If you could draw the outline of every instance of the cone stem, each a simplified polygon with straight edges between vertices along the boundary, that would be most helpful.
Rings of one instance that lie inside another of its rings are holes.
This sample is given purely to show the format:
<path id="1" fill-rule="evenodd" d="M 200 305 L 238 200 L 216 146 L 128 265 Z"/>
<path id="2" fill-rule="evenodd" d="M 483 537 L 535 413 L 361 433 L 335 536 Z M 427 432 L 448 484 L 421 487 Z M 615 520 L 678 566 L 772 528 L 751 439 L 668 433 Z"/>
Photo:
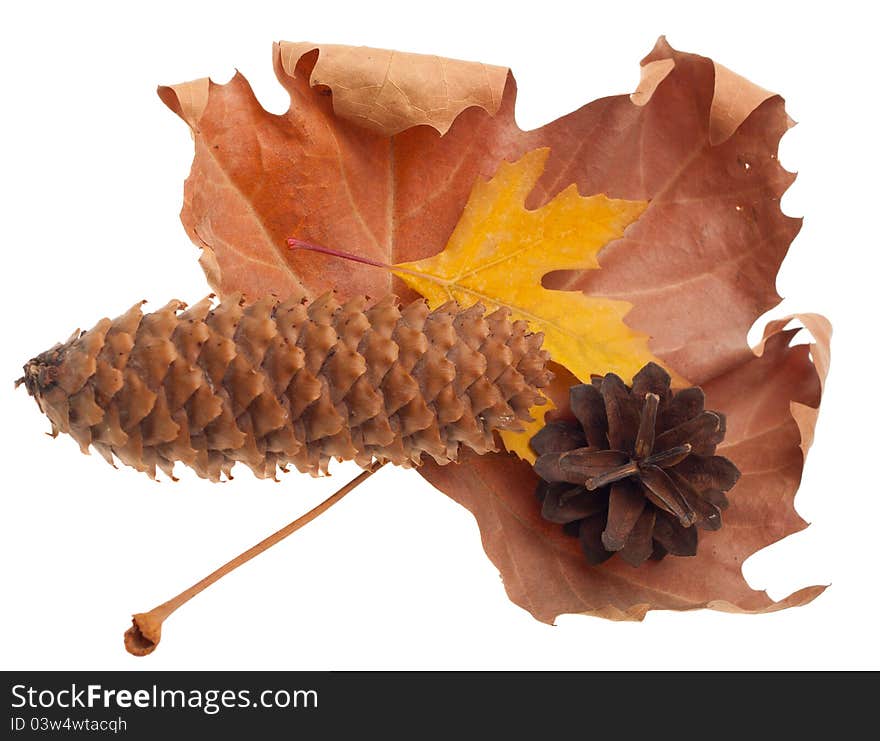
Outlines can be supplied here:
<path id="1" fill-rule="evenodd" d="M 160 641 L 162 623 L 177 609 L 208 587 L 232 571 L 281 541 L 325 512 L 382 467 L 385 463 L 380 463 L 372 468 L 364 471 L 310 511 L 242 553 L 175 597 L 159 605 L 146 613 L 138 613 L 133 616 L 132 625 L 125 634 L 125 645 L 127 650 L 134 655 L 143 656 L 153 652 Z"/>

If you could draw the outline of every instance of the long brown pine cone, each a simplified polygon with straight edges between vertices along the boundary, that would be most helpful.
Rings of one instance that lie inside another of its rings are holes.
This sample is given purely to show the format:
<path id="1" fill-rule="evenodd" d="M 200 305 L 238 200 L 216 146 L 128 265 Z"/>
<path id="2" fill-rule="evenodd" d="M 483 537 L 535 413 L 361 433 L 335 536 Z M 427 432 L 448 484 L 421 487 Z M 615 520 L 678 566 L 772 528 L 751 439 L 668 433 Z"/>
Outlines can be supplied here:
<path id="1" fill-rule="evenodd" d="M 668 555 L 689 556 L 697 554 L 698 528 L 716 530 L 721 527 L 721 510 L 728 506 L 727 493 L 739 479 L 739 471 L 731 461 L 714 453 L 725 434 L 724 415 L 704 409 L 704 392 L 696 386 L 673 393 L 669 374 L 653 362 L 640 370 L 629 387 L 615 374 L 594 378 L 592 383 L 572 386 L 569 399 L 576 422 L 559 421 L 546 425 L 530 442 L 538 457 L 534 467 L 541 479 L 537 489 L 544 519 L 563 525 L 566 532 L 579 537 L 587 562 L 597 565 L 617 553 L 632 566 Z"/>
<path id="2" fill-rule="evenodd" d="M 367 468 L 374 460 L 416 466 L 425 452 L 440 463 L 456 460 L 461 444 L 481 453 L 495 449 L 493 430 L 519 430 L 533 405 L 545 403 L 539 390 L 551 380 L 541 335 L 531 333 L 524 321 L 511 322 L 505 309 L 486 316 L 480 304 L 464 310 L 450 303 L 431 312 L 420 299 L 401 309 L 392 295 L 370 306 L 364 297 L 340 304 L 328 293 L 314 301 L 266 299 L 247 305 L 235 295 L 214 306 L 210 297 L 188 308 L 176 299 L 154 313 L 142 314 L 140 302 L 115 320 L 106 319 L 28 362 L 21 380 L 53 425 L 53 433 L 70 433 L 86 453 L 91 445 L 112 464 L 115 458 L 154 477 L 157 466 L 171 477 L 175 461 L 182 461 L 203 477 L 218 481 L 239 460 L 261 477 L 273 477 L 289 463 L 310 474 L 326 471 L 330 458 L 350 459 Z"/>

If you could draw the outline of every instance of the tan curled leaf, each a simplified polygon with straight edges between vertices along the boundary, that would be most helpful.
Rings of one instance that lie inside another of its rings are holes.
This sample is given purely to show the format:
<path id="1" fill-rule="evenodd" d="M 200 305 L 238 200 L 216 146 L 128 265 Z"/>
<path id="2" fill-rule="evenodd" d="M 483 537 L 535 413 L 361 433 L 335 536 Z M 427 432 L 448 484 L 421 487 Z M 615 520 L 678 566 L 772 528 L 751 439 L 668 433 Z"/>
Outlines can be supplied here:
<path id="1" fill-rule="evenodd" d="M 279 42 L 278 51 L 284 72 L 294 78 L 297 62 L 306 54 L 319 48 L 320 53 L 309 78 L 310 86 L 328 86 L 333 92 L 334 114 L 385 135 L 393 135 L 413 126 L 427 125 L 444 134 L 458 115 L 466 108 L 476 106 L 492 114 L 497 113 L 509 72 L 507 68 L 434 56 L 371 48 L 296 42 Z"/>

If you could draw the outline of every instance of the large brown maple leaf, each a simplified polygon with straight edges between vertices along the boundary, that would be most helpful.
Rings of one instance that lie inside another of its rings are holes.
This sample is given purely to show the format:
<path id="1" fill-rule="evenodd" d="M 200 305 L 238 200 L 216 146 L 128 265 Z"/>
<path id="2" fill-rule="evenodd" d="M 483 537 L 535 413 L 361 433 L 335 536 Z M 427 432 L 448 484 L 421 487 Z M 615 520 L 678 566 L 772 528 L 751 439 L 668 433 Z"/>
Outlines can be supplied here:
<path id="1" fill-rule="evenodd" d="M 502 161 L 512 162 L 540 147 L 550 147 L 546 168 L 525 205 L 537 209 L 573 182 L 581 193 L 651 202 L 639 220 L 600 254 L 601 269 L 548 275 L 544 286 L 631 302 L 626 324 L 651 336 L 650 348 L 672 371 L 705 389 L 708 407 L 726 413 L 729 433 L 721 451 L 743 471 L 721 532 L 705 534 L 698 557 L 667 560 L 634 569 L 614 561 L 597 568 L 585 567 L 574 545 L 556 526 L 541 520 L 533 492 L 537 479 L 529 466 L 506 453 L 467 457 L 445 468 L 428 462 L 419 469 L 423 477 L 475 513 L 487 552 L 501 571 L 510 598 L 544 622 L 569 611 L 622 619 L 642 618 L 648 609 L 712 608 L 756 612 L 808 602 L 823 588 L 805 589 L 778 603 L 747 586 L 740 569 L 746 556 L 805 526 L 792 507 L 827 368 L 830 327 L 820 316 L 801 316 L 817 343 L 792 346 L 785 320 L 769 324 L 761 348 L 751 350 L 745 336 L 757 317 L 779 302 L 774 278 L 801 221 L 782 214 L 778 201 L 794 178 L 776 160 L 778 141 L 791 124 L 781 98 L 748 83 L 707 58 L 675 51 L 662 38 L 642 64 L 643 78 L 637 93 L 600 99 L 537 130 L 521 131 L 514 121 L 515 82 L 503 68 L 367 49 L 280 43 L 273 50 L 276 74 L 291 96 L 291 109 L 279 116 L 265 112 L 240 74 L 223 86 L 204 80 L 159 89 L 160 97 L 192 127 L 196 151 L 181 218 L 192 240 L 203 248 L 202 263 L 213 287 L 221 293 L 240 290 L 252 297 L 302 287 L 314 295 L 333 288 L 341 295 L 413 294 L 389 272 L 285 248 L 289 236 L 348 250 L 384 263 L 412 262 L 438 253 L 452 234 L 477 178 L 490 179 Z M 564 414 L 565 394 L 555 399 Z"/>

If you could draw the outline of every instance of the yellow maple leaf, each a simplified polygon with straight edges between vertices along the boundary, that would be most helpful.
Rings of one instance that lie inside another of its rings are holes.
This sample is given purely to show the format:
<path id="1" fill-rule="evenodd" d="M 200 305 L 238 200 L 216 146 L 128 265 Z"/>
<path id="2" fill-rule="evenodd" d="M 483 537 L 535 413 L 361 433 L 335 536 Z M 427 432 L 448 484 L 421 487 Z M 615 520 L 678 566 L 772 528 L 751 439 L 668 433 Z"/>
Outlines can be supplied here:
<path id="1" fill-rule="evenodd" d="M 530 439 L 544 427 L 546 414 L 556 408 L 552 401 L 545 397 L 546 404 L 542 406 L 535 406 L 530 410 L 533 420 L 529 422 L 521 422 L 523 429 L 519 431 L 504 430 L 498 432 L 506 450 L 534 465 L 537 458 L 529 443 Z"/>
<path id="2" fill-rule="evenodd" d="M 452 299 L 465 307 L 480 301 L 490 312 L 503 306 L 510 310 L 514 319 L 526 319 L 533 331 L 544 332 L 544 345 L 554 361 L 566 367 L 579 379 L 588 383 L 591 374 L 613 372 L 628 380 L 646 363 L 654 359 L 648 348 L 648 336 L 630 329 L 622 320 L 632 306 L 628 302 L 589 296 L 580 291 L 547 290 L 541 284 L 542 276 L 554 270 L 599 269 L 597 254 L 605 244 L 622 236 L 625 229 L 645 211 L 648 202 L 611 199 L 603 195 L 581 196 L 573 183 L 540 209 L 526 210 L 525 201 L 544 169 L 550 149 L 544 148 L 527 153 L 516 163 L 503 162 L 492 179 L 476 183 L 460 219 L 445 249 L 431 258 L 392 266 L 393 272 L 427 299 L 432 308 Z M 542 425 L 547 406 L 533 409 L 536 420 L 523 432 L 502 434 L 507 449 L 532 462 L 536 459 L 527 442 Z"/>

